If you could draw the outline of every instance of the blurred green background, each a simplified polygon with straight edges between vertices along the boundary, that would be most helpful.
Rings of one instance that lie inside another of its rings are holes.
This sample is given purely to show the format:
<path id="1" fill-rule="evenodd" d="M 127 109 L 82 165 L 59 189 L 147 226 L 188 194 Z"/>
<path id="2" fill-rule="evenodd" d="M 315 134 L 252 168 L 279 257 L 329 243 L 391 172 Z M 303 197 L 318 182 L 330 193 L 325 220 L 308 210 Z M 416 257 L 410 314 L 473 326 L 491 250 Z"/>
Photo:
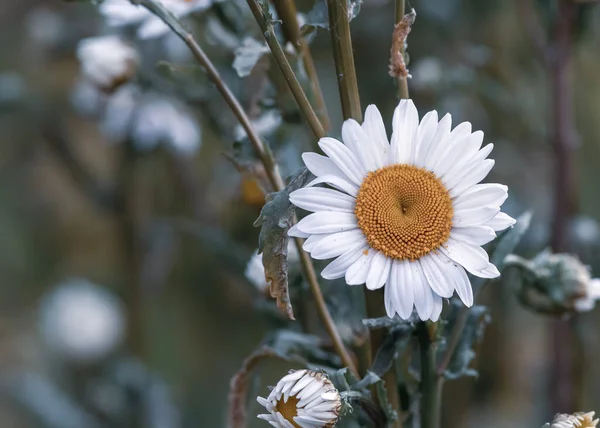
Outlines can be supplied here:
<path id="1" fill-rule="evenodd" d="M 84 3 L 0 0 L 0 415 L 0 428 L 89 426 L 75 418 L 71 405 L 93 418 L 111 420 L 107 426 L 137 426 L 140 412 L 150 412 L 141 426 L 170 427 L 225 427 L 229 380 L 278 319 L 271 302 L 244 277 L 245 265 L 256 247 L 258 230 L 252 227 L 264 199 L 250 175 L 240 174 L 223 153 L 231 152 L 234 135 L 221 132 L 237 125 L 233 117 L 202 77 L 184 87 L 171 81 L 159 87 L 186 101 L 202 128 L 202 147 L 191 157 L 174 156 L 168 150 L 158 149 L 129 156 L 123 145 L 109 142 L 94 120 L 82 115 L 70 100 L 81 73 L 75 53 L 78 40 L 107 30 L 94 6 Z M 551 126 L 549 70 L 535 57 L 519 7 L 521 0 L 412 0 L 418 18 L 409 37 L 411 94 L 422 114 L 431 109 L 452 113 L 454 124 L 467 119 L 495 145 L 496 166 L 488 180 L 509 185 L 510 193 L 506 211 L 513 216 L 532 209 L 535 221 L 519 251 L 528 256 L 548 245 L 552 211 L 553 153 L 550 141 Z M 520 307 L 514 296 L 512 284 L 505 280 L 485 290 L 482 301 L 492 307 L 492 319 L 475 364 L 481 376 L 447 383 L 442 427 L 536 427 L 549 420 L 554 412 L 548 406 L 549 320 Z M 591 3 L 580 9 L 569 68 L 575 109 L 575 213 L 569 224 L 569 246 L 600 277 L 600 205 L 597 188 L 600 158 L 600 8 Z M 99 362 L 82 364 L 56 355 L 43 332 L 45 296 L 70 278 L 85 278 L 119 297 L 128 329 L 124 341 Z M 396 102 L 394 81 L 387 74 L 394 5 L 387 0 L 366 0 L 351 26 L 362 106 L 377 104 L 388 126 Z M 247 78 L 239 79 L 231 67 L 234 47 L 221 44 L 216 27 L 235 33 L 222 22 L 237 22 L 239 32 L 263 40 L 242 1 L 233 21 L 223 5 L 195 15 L 188 23 L 254 119 L 264 108 L 258 100 L 267 75 L 277 75 L 279 69 L 266 58 Z M 585 381 L 577 386 L 580 410 L 600 409 L 598 311 L 582 315 L 576 325 L 582 347 L 576 353 Z M 292 106 L 271 144 L 286 176 L 300 166 L 299 154 L 314 142 Z M 319 29 L 311 46 L 332 123 L 332 135 L 340 135 L 341 115 L 329 33 Z M 144 58 L 140 79 L 159 74 L 155 66 L 158 61 L 191 62 L 185 55 L 173 60 L 164 44 L 157 40 L 136 42 Z M 266 364 L 255 390 L 260 396 L 290 367 Z M 549 22 L 555 2 L 537 1 L 543 27 Z M 136 388 L 158 391 L 145 401 L 136 396 Z M 251 427 L 266 426 L 253 417 L 260 411 L 255 404 L 250 409 Z M 118 195 L 116 203 L 103 197 L 107 189 Z M 299 11 L 307 12 L 313 2 L 299 1 Z"/>

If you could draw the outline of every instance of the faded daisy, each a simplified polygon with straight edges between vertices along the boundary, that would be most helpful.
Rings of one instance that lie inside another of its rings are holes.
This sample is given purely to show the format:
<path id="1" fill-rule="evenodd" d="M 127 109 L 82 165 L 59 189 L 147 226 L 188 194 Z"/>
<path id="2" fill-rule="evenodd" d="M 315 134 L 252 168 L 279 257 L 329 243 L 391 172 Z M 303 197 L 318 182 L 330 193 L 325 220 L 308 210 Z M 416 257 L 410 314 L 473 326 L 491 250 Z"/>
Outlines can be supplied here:
<path id="1" fill-rule="evenodd" d="M 500 207 L 507 197 L 507 187 L 499 184 L 479 184 L 493 167 L 494 161 L 487 158 L 493 147 L 492 143 L 482 148 L 483 131 L 472 132 L 471 123 L 464 122 L 452 129 L 450 114 L 439 120 L 436 111 L 428 112 L 420 122 L 412 100 L 402 100 L 394 112 L 391 142 L 387 137 L 382 117 L 375 106 L 368 106 L 362 126 L 353 120 L 347 120 L 342 127 L 342 142 L 328 137 L 320 139 L 319 145 L 327 156 L 305 152 L 303 159 L 307 167 L 317 178 L 303 188 L 291 193 L 290 200 L 294 205 L 312 212 L 290 230 L 290 235 L 308 238 L 303 247 L 316 259 L 335 259 L 321 273 L 325 279 L 344 278 L 349 285 L 365 284 L 371 291 L 385 286 L 385 305 L 388 316 L 410 317 L 414 306 L 421 320 L 437 320 L 442 310 L 442 298 L 450 298 L 455 290 L 466 306 L 473 305 L 473 291 L 466 271 L 478 277 L 493 278 L 500 275 L 481 246 L 496 238 L 496 232 L 514 224 L 515 220 L 500 211 Z M 326 183 L 333 188 L 316 187 Z"/>
<path id="2" fill-rule="evenodd" d="M 88 80 L 99 88 L 104 91 L 111 92 L 132 78 L 135 73 L 140 61 L 139 55 L 136 49 L 132 46 L 124 41 L 118 36 L 111 35 L 84 39 L 79 42 L 77 49 L 77 56 L 81 64 L 82 73 Z"/>
<path id="3" fill-rule="evenodd" d="M 341 409 L 341 398 L 339 392 L 324 374 L 308 370 L 292 371 L 278 382 L 267 398 L 258 397 L 257 401 L 268 410 L 269 414 L 261 414 L 257 417 L 264 420 L 277 428 L 327 428 L 335 426 Z"/>
<path id="4" fill-rule="evenodd" d="M 553 422 L 549 425 L 545 425 L 551 428 L 592 428 L 597 426 L 599 419 L 593 419 L 595 413 L 594 411 L 585 413 L 581 412 L 572 414 L 557 414 L 554 418 Z"/>

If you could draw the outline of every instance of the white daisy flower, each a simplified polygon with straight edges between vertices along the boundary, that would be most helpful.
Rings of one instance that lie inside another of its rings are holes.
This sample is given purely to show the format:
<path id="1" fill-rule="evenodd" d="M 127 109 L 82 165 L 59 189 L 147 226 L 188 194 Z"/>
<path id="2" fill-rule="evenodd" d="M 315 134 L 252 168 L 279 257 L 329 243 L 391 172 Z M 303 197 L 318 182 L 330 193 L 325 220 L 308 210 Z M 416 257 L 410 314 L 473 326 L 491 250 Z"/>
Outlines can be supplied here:
<path id="1" fill-rule="evenodd" d="M 257 401 L 268 410 L 269 414 L 261 414 L 257 417 L 264 420 L 277 428 L 326 428 L 333 427 L 338 420 L 341 407 L 341 398 L 339 392 L 324 374 L 308 370 L 292 371 L 280 380 L 267 398 L 258 397 Z"/>
<path id="2" fill-rule="evenodd" d="M 320 274 L 326 279 L 344 278 L 349 285 L 365 284 L 371 291 L 385 286 L 385 305 L 388 316 L 410 317 L 414 306 L 422 320 L 437 320 L 442 310 L 442 298 L 450 298 L 455 290 L 466 306 L 473 305 L 473 291 L 465 270 L 476 276 L 490 279 L 500 275 L 481 246 L 496 238 L 496 232 L 514 224 L 515 220 L 499 210 L 507 195 L 507 187 L 499 184 L 478 184 L 491 170 L 495 162 L 487 158 L 493 147 L 492 143 L 482 148 L 483 132 L 472 132 L 471 123 L 463 122 L 451 130 L 451 116 L 446 114 L 439 122 L 436 111 L 428 112 L 419 123 L 418 112 L 411 100 L 402 100 L 394 112 L 392 137 L 389 143 L 381 115 L 375 106 L 368 106 L 362 126 L 353 120 L 347 120 L 342 127 L 342 142 L 325 136 L 318 143 L 327 156 L 304 152 L 303 159 L 307 167 L 317 178 L 303 188 L 291 193 L 290 200 L 294 205 L 312 212 L 290 230 L 289 235 L 307 238 L 303 248 L 315 259 L 335 259 Z M 330 185 L 333 189 L 315 186 L 322 183 Z"/>
<path id="3" fill-rule="evenodd" d="M 79 42 L 77 49 L 77 56 L 80 62 L 83 75 L 91 82 L 103 90 L 111 92 L 124 83 L 131 79 L 135 73 L 140 61 L 139 55 L 135 48 L 130 45 L 117 36 L 112 35 L 110 36 L 103 36 L 84 39 Z"/>
<path id="4" fill-rule="evenodd" d="M 162 20 L 142 6 L 138 6 L 134 5 L 127 0 L 104 0 L 99 6 L 100 13 L 105 17 L 108 25 L 119 27 L 130 25 L 139 25 L 137 34 L 140 39 L 156 38 L 164 35 L 169 32 L 169 28 Z M 162 0 L 161 3 L 171 12 L 177 17 L 181 18 L 196 11 L 206 9 L 212 4 L 212 0 Z"/>
<path id="5" fill-rule="evenodd" d="M 593 419 L 595 412 L 591 412 L 583 413 L 583 412 L 572 414 L 557 414 L 554 418 L 553 422 L 548 426 L 551 428 L 592 428 L 597 426 L 599 419 Z"/>

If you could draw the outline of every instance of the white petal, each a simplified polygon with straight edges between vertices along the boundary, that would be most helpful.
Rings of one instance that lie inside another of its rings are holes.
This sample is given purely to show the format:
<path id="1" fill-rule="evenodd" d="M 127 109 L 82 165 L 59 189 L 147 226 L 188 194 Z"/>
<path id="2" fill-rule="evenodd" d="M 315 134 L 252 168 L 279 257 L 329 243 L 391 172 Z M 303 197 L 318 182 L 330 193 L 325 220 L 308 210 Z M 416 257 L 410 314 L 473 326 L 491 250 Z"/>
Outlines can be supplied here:
<path id="1" fill-rule="evenodd" d="M 448 166 L 446 166 L 444 172 L 440 172 L 442 180 L 449 180 L 454 176 L 461 173 L 469 163 L 474 155 L 478 152 L 483 142 L 484 135 L 482 131 L 477 131 L 457 141 L 456 142 L 453 151 L 457 153 L 457 154 Z"/>
<path id="2" fill-rule="evenodd" d="M 414 141 L 417 128 L 419 123 L 417 110 L 412 100 L 404 100 L 403 98 L 395 109 L 393 119 L 393 129 L 390 150 L 388 158 L 388 164 L 393 164 L 412 163 L 414 156 Z"/>
<path id="3" fill-rule="evenodd" d="M 352 249 L 347 251 L 329 264 L 321 273 L 321 276 L 325 279 L 331 280 L 339 278 L 344 277 L 346 272 L 351 265 L 360 258 L 361 254 L 370 247 L 367 245 L 363 245 L 356 249 Z"/>
<path id="4" fill-rule="evenodd" d="M 272 404 L 266 399 L 262 397 L 258 396 L 257 398 L 257 402 L 264 407 L 269 411 L 273 408 Z"/>
<path id="5" fill-rule="evenodd" d="M 488 206 L 484 206 L 476 208 L 455 210 L 452 221 L 453 227 L 466 227 L 480 225 L 494 218 L 500 211 L 500 207 Z"/>
<path id="6" fill-rule="evenodd" d="M 382 253 L 378 251 L 373 250 L 375 252 L 367 278 L 366 283 L 366 287 L 370 290 L 375 290 L 381 288 L 385 284 L 388 279 L 391 265 L 391 259 L 387 257 Z"/>
<path id="7" fill-rule="evenodd" d="M 463 267 L 450 259 L 439 251 L 437 254 L 432 255 L 433 262 L 437 265 L 449 284 L 449 286 L 455 290 L 460 298 L 466 306 L 470 307 L 473 303 L 473 291 L 468 277 Z"/>
<path id="8" fill-rule="evenodd" d="M 433 298 L 431 289 L 428 284 L 421 267 L 420 264 L 413 262 L 409 262 L 409 265 L 411 273 L 414 297 L 415 307 L 421 320 L 426 320 L 430 319 L 433 309 Z"/>
<path id="9" fill-rule="evenodd" d="M 344 193 L 334 190 L 323 188 L 312 187 L 308 188 L 304 188 L 293 191 L 290 195 L 290 201 L 295 205 L 305 210 L 314 212 L 321 211 L 329 211 L 354 212 L 355 202 L 354 198 Z"/>
<path id="10" fill-rule="evenodd" d="M 451 118 L 450 114 L 447 114 L 439 121 L 437 130 L 430 143 L 425 158 L 424 167 L 431 171 L 441 155 L 450 137 L 451 127 Z"/>
<path id="11" fill-rule="evenodd" d="M 432 312 L 430 316 L 430 320 L 434 322 L 438 321 L 442 311 L 443 307 L 443 301 L 442 297 L 438 296 L 435 292 L 431 291 L 432 294 L 433 304 Z"/>
<path id="12" fill-rule="evenodd" d="M 388 315 L 392 312 L 392 315 L 397 312 L 402 319 L 408 319 L 412 314 L 414 304 L 413 287 L 406 279 L 410 272 L 409 262 L 405 260 L 393 260 L 390 275 L 390 280 L 386 286 L 384 298 Z"/>
<path id="13" fill-rule="evenodd" d="M 356 185 L 360 186 L 366 173 L 366 171 L 349 148 L 337 140 L 329 137 L 320 138 L 319 145 L 320 147 L 348 178 Z"/>
<path id="14" fill-rule="evenodd" d="M 486 177 L 493 167 L 495 162 L 491 159 L 487 159 L 477 164 L 467 172 L 465 176 L 461 178 L 460 182 L 453 186 L 449 184 L 447 187 L 450 191 L 449 193 L 452 199 L 462 194 L 466 190 L 472 186 L 478 183 Z"/>
<path id="15" fill-rule="evenodd" d="M 306 187 L 312 187 L 319 184 L 325 183 L 330 185 L 350 195 L 355 197 L 357 194 L 360 187 L 346 179 L 340 177 L 336 175 L 330 174 L 332 175 L 324 175 L 316 178 L 306 185 Z"/>
<path id="16" fill-rule="evenodd" d="M 470 157 L 471 153 L 467 154 L 462 151 L 461 147 L 471 134 L 472 128 L 470 122 L 462 122 L 450 133 L 449 139 L 444 147 L 440 149 L 444 150 L 439 156 L 437 163 L 432 167 L 433 172 L 439 177 L 443 177 L 448 170 L 459 160 L 461 156 L 466 156 Z"/>
<path id="17" fill-rule="evenodd" d="M 307 238 L 311 235 L 306 233 L 299 231 L 296 224 L 295 223 L 288 231 L 288 236 L 292 237 Z"/>
<path id="18" fill-rule="evenodd" d="M 484 184 L 478 184 L 473 186 L 454 199 L 453 204 L 454 209 L 467 209 L 484 206 L 501 206 L 508 196 L 507 186 L 493 183 L 488 183 Z"/>
<path id="19" fill-rule="evenodd" d="M 301 428 L 305 428 L 322 427 L 324 424 L 323 420 L 317 419 L 311 416 L 307 415 L 299 415 L 295 417 L 294 418 L 294 422 L 300 426 Z M 334 417 L 335 419 L 335 414 Z"/>
<path id="20" fill-rule="evenodd" d="M 436 257 L 436 253 L 431 253 L 424 256 L 414 263 L 420 263 L 422 269 L 429 286 L 435 293 L 442 297 L 450 298 L 454 292 L 454 288 L 445 276 L 443 271 L 441 271 L 439 266 L 432 260 Z"/>
<path id="21" fill-rule="evenodd" d="M 500 231 L 505 229 L 515 224 L 516 220 L 508 215 L 502 212 L 500 212 L 492 219 L 485 223 L 485 225 L 490 227 L 496 231 Z"/>
<path id="22" fill-rule="evenodd" d="M 320 177 L 326 175 L 335 175 L 339 177 L 344 179 L 349 180 L 347 176 L 335 164 L 332 160 L 325 156 L 320 155 L 316 153 L 311 152 L 307 152 L 302 154 L 302 158 L 306 166 L 311 173 L 317 177 Z"/>
<path id="23" fill-rule="evenodd" d="M 462 169 L 456 171 L 452 174 L 445 177 L 441 180 L 447 188 L 451 189 L 462 183 L 465 177 L 467 177 L 471 170 L 474 168 L 487 158 L 493 149 L 494 145 L 492 144 L 488 144 L 469 158 Z"/>
<path id="24" fill-rule="evenodd" d="M 491 227 L 487 226 L 480 226 L 458 227 L 453 227 L 451 230 L 451 235 L 453 238 L 469 244 L 476 245 L 483 245 L 491 241 L 496 238 L 496 233 Z"/>
<path id="25" fill-rule="evenodd" d="M 424 167 L 427 152 L 435 135 L 438 128 L 438 115 L 436 111 L 429 111 L 422 119 L 418 127 L 415 143 L 415 155 L 414 164 L 420 167 Z"/>
<path id="26" fill-rule="evenodd" d="M 353 229 L 355 230 L 346 231 L 327 235 L 315 245 L 313 247 L 310 251 L 313 258 L 320 260 L 330 259 L 338 256 L 351 249 L 355 249 L 360 246 L 361 247 L 367 243 L 366 239 L 363 233 L 360 229 Z"/>
<path id="27" fill-rule="evenodd" d="M 359 257 L 347 270 L 345 274 L 345 280 L 348 285 L 359 285 L 365 283 L 369 272 L 370 264 L 375 254 L 375 250 L 371 249 L 366 251 L 361 252 Z"/>
<path id="28" fill-rule="evenodd" d="M 273 415 L 271 414 L 260 414 L 256 416 L 258 417 L 257 418 L 264 420 L 271 423 L 271 425 L 276 426 L 278 425 L 274 425 L 270 422 L 274 422 L 275 419 Z"/>
<path id="29" fill-rule="evenodd" d="M 479 270 L 475 272 L 470 272 L 474 275 L 483 278 L 495 278 L 500 276 L 500 273 L 496 267 L 496 266 L 491 263 L 488 263 L 487 267 L 485 269 Z"/>
<path id="30" fill-rule="evenodd" d="M 310 235 L 304 242 L 302 246 L 303 250 L 310 253 L 313 249 L 315 245 L 316 245 L 321 241 L 331 235 L 327 234 L 317 234 L 315 235 Z"/>
<path id="31" fill-rule="evenodd" d="M 297 228 L 302 232 L 313 234 L 335 233 L 354 229 L 358 227 L 356 217 L 354 214 L 350 213 L 332 212 L 327 211 L 325 212 L 319 212 L 311 214 L 301 220 L 297 224 Z"/>
<path id="32" fill-rule="evenodd" d="M 385 166 L 390 148 L 390 146 L 386 132 L 385 126 L 381 114 L 375 105 L 369 105 L 366 110 L 364 120 L 362 127 L 364 131 L 372 142 L 374 147 L 373 151 L 377 161 L 378 168 Z"/>
<path id="33" fill-rule="evenodd" d="M 469 272 L 476 275 L 478 271 L 486 268 L 489 263 L 489 258 L 486 252 L 481 247 L 467 244 L 450 238 L 447 243 L 440 247 L 440 251 L 452 260 L 460 264 Z"/>
<path id="34" fill-rule="evenodd" d="M 352 151 L 355 156 L 357 161 L 361 164 L 365 171 L 373 171 L 379 168 L 378 161 L 375 156 L 376 152 L 371 142 L 361 126 L 354 119 L 349 119 L 344 122 L 342 128 L 342 135 L 343 143 Z"/>

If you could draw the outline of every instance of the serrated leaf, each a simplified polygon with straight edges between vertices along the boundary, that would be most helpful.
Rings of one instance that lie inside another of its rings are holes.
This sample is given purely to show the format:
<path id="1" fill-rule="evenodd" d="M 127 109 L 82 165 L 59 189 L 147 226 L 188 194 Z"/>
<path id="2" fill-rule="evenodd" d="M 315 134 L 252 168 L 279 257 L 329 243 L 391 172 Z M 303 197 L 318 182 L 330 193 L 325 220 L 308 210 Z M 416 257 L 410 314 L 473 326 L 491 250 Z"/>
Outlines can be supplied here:
<path id="1" fill-rule="evenodd" d="M 316 0 L 316 1 L 313 7 L 305 16 L 306 21 L 301 28 L 301 33 L 303 36 L 309 34 L 318 28 L 322 28 L 328 30 L 330 29 L 327 5 L 325 0 Z M 351 21 L 358 16 L 362 5 L 362 0 L 347 0 L 348 8 L 348 20 Z"/>
<path id="2" fill-rule="evenodd" d="M 497 242 L 491 256 L 490 261 L 497 267 L 499 271 L 502 271 L 504 264 L 504 260 L 509 253 L 513 252 L 530 226 L 532 214 L 529 210 L 518 217 L 515 225 L 504 233 Z"/>
<path id="3" fill-rule="evenodd" d="M 445 371 L 444 376 L 449 379 L 456 379 L 465 376 L 477 377 L 477 371 L 471 368 L 470 365 L 476 354 L 473 348 L 479 343 L 483 336 L 486 327 L 491 321 L 488 308 L 484 306 L 474 306 L 468 310 L 467 318 L 456 346 Z M 444 338 L 449 338 L 457 322 L 460 322 L 461 311 L 464 310 L 460 302 L 454 302 L 451 308 L 443 334 Z M 442 356 L 446 351 L 446 346 L 448 346 L 448 340 L 442 341 L 438 351 Z"/>
<path id="4" fill-rule="evenodd" d="M 253 38 L 248 37 L 243 40 L 241 45 L 236 48 L 234 52 L 235 57 L 232 66 L 235 70 L 240 78 L 246 77 L 251 74 L 252 71 L 258 62 L 262 57 L 270 52 L 270 51 L 264 42 L 260 42 Z"/>
<path id="5" fill-rule="evenodd" d="M 258 251 L 263 254 L 262 260 L 266 278 L 270 286 L 270 293 L 272 297 L 276 298 L 278 307 L 287 314 L 290 319 L 294 319 L 293 311 L 289 295 L 288 282 L 287 249 L 289 239 L 287 233 L 293 222 L 295 210 L 289 199 L 289 193 L 302 187 L 311 179 L 312 175 L 306 168 L 302 168 L 292 177 L 285 189 L 269 194 L 258 218 L 254 224 L 255 227 L 261 226 Z"/>

